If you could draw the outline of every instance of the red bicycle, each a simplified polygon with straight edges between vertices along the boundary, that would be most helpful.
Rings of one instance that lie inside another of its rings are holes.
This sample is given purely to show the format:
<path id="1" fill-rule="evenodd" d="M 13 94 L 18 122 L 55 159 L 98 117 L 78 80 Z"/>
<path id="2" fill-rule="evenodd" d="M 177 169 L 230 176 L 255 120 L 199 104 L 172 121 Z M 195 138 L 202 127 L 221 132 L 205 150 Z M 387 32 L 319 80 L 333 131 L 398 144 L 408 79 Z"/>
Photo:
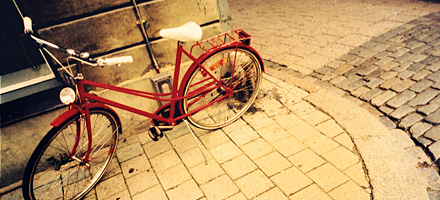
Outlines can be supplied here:
<path id="1" fill-rule="evenodd" d="M 84 78 L 82 71 L 83 65 L 98 66 L 115 65 L 133 61 L 131 57 L 125 57 L 102 59 L 92 59 L 88 53 L 65 49 L 32 35 L 32 24 L 29 18 L 24 18 L 25 32 L 65 70 L 66 79 L 70 86 L 61 91 L 60 96 L 62 102 L 69 105 L 69 109 L 58 117 L 51 123 L 53 127 L 44 137 L 38 145 L 31 156 L 26 167 L 23 182 L 23 194 L 25 199 L 78 199 L 84 197 L 97 183 L 101 178 L 115 153 L 118 142 L 118 137 L 122 132 L 121 122 L 117 114 L 109 105 L 150 118 L 152 123 L 149 133 L 153 140 L 157 140 L 163 136 L 163 130 L 167 130 L 184 121 L 199 144 L 187 121 L 197 127 L 204 129 L 217 129 L 232 123 L 245 113 L 254 101 L 260 88 L 262 72 L 264 68 L 262 60 L 258 53 L 250 46 L 250 35 L 242 30 L 235 30 L 222 34 L 201 42 L 202 32 L 200 26 L 194 23 L 188 23 L 180 27 L 161 30 L 160 35 L 165 38 L 178 40 L 176 59 L 171 92 L 167 93 L 153 93 L 135 90 L 91 81 Z M 87 85 L 137 96 L 167 102 L 153 113 L 141 110 L 91 94 L 85 89 Z M 45 48 L 50 47 L 68 53 L 68 60 L 76 60 L 76 72 L 74 73 L 65 67 Z M 182 55 L 187 56 L 193 62 L 179 82 Z M 188 51 L 184 49 L 185 42 L 196 42 Z M 196 57 L 192 54 L 196 51 L 202 50 L 201 54 Z"/>

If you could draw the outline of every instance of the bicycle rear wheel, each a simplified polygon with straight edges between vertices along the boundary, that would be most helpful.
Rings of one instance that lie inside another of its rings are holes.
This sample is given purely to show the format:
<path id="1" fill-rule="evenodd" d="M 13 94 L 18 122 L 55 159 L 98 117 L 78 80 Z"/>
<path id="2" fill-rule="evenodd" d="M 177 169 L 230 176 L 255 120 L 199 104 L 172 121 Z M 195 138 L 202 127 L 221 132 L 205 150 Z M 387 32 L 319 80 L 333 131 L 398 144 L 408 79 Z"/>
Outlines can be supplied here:
<path id="1" fill-rule="evenodd" d="M 243 113 L 247 111 L 254 101 L 260 88 L 262 72 L 260 63 L 256 56 L 249 50 L 244 48 L 237 48 L 233 47 L 222 50 L 213 54 L 200 63 L 207 71 L 215 77 L 215 79 L 210 77 L 206 71 L 199 67 L 194 70 L 185 84 L 183 96 L 189 95 L 190 97 L 182 101 L 183 110 L 184 114 L 193 111 L 203 106 L 210 105 L 204 109 L 189 116 L 188 119 L 194 126 L 204 129 L 215 129 L 223 127 L 237 120 Z M 221 81 L 221 85 L 214 82 L 217 79 Z"/>
<path id="2" fill-rule="evenodd" d="M 120 125 L 116 119 L 116 115 L 112 112 L 102 108 L 91 108 L 90 113 L 92 132 L 92 143 L 89 160 L 86 162 L 83 161 L 87 152 L 89 143 L 86 125 L 86 120 L 81 118 L 80 114 L 76 114 L 64 122 L 58 127 L 52 128 L 35 149 L 26 167 L 23 182 L 23 195 L 25 199 L 79 199 L 85 196 L 96 184 L 101 178 L 115 153 L 120 129 Z"/>

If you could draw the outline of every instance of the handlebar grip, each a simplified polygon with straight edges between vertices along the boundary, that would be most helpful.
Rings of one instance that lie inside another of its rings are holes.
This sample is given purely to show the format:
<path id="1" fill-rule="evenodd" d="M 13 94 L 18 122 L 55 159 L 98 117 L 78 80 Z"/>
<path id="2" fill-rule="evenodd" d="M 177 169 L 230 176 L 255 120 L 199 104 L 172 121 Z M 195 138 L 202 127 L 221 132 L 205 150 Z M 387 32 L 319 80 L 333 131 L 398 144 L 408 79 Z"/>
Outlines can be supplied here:
<path id="1" fill-rule="evenodd" d="M 99 66 L 112 65 L 116 65 L 126 63 L 132 63 L 133 61 L 133 60 L 132 56 L 125 56 L 121 57 L 111 58 L 102 59 L 98 59 L 97 63 L 98 63 Z"/>
<path id="2" fill-rule="evenodd" d="M 32 22 L 31 18 L 27 17 L 24 17 L 23 20 L 24 28 L 24 32 L 25 34 L 29 33 L 33 33 L 32 26 Z"/>

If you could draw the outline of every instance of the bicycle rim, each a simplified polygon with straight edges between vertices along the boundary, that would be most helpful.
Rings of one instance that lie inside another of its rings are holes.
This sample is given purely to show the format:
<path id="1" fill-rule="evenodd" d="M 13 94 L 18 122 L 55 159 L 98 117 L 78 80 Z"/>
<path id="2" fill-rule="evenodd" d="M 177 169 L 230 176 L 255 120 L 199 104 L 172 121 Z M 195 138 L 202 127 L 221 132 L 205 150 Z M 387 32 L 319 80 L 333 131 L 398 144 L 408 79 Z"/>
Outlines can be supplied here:
<path id="1" fill-rule="evenodd" d="M 85 120 L 81 119 L 80 115 L 76 115 L 65 122 L 59 127 L 54 127 L 40 143 L 32 155 L 27 167 L 23 181 L 23 193 L 25 198 L 34 199 L 78 199 L 84 197 L 96 184 L 100 180 L 114 155 L 115 155 L 119 131 L 119 125 L 115 119 L 114 115 L 103 109 L 90 109 L 92 133 L 92 145 L 88 162 L 83 162 L 87 151 L 88 141 L 87 130 Z M 75 149 L 75 139 L 78 131 L 81 133 Z"/>
<path id="2" fill-rule="evenodd" d="M 230 95 L 223 87 L 218 87 L 214 89 L 209 89 L 220 85 L 214 83 L 214 79 L 212 78 L 199 67 L 194 70 L 185 86 L 184 92 L 183 96 L 190 95 L 194 96 L 183 100 L 183 111 L 187 113 L 209 104 L 209 106 L 198 112 L 188 117 L 188 121 L 197 127 L 204 129 L 216 129 L 227 125 L 238 119 L 253 103 L 258 93 L 261 82 L 261 67 L 259 61 L 253 53 L 246 49 L 240 48 L 230 48 L 217 52 L 210 56 L 201 63 L 206 69 L 210 73 L 217 79 L 221 81 L 226 88 L 232 89 Z"/>

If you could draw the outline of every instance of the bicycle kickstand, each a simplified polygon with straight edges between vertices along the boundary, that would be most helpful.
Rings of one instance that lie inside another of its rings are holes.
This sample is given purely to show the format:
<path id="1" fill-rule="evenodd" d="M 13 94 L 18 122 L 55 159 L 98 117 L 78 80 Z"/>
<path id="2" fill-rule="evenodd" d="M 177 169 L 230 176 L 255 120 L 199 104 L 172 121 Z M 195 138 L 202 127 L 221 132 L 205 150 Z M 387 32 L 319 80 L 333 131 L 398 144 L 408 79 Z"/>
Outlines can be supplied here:
<path id="1" fill-rule="evenodd" d="M 182 120 L 185 122 L 185 123 L 187 127 L 190 131 L 190 132 L 192 135 L 199 148 L 201 152 L 204 157 L 206 166 L 208 163 L 207 157 L 203 151 L 200 143 L 197 137 L 191 128 L 187 120 L 185 119 Z"/>

